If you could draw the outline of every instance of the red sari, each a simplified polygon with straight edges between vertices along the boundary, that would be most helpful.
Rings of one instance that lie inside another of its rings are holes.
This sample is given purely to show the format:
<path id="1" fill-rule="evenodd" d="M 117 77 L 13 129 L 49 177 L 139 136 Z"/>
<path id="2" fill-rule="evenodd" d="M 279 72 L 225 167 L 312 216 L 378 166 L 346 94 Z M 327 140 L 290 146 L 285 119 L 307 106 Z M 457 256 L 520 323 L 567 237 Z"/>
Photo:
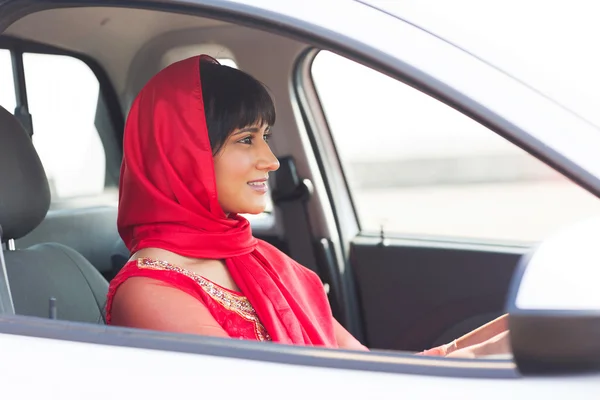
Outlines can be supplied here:
<path id="1" fill-rule="evenodd" d="M 160 260 L 142 259 L 130 261 L 111 282 L 107 299 L 107 323 L 112 324 L 111 309 L 119 286 L 132 276 L 150 278 L 191 295 L 206 307 L 214 319 L 230 337 L 263 341 L 273 341 L 286 344 L 338 347 L 335 334 L 334 321 L 326 294 L 317 275 L 299 264 L 271 245 L 252 236 L 249 222 L 240 215 L 225 215 L 217 200 L 213 160 L 204 114 L 199 63 L 205 56 L 198 56 L 175 63 L 160 72 L 150 80 L 135 99 L 127 120 L 124 137 L 124 156 L 121 169 L 118 222 L 119 233 L 132 254 L 144 248 L 160 248 L 186 257 L 224 260 L 228 270 L 241 292 L 232 291 L 187 270 Z M 423 353 L 444 356 L 444 346 Z"/>
<path id="2" fill-rule="evenodd" d="M 160 248 L 186 257 L 223 260 L 241 293 L 228 291 L 230 300 L 246 300 L 256 317 L 250 312 L 243 315 L 236 309 L 229 309 L 203 289 L 214 283 L 167 268 L 140 268 L 136 262 L 130 262 L 111 282 L 107 302 L 107 320 L 110 325 L 112 301 L 119 285 L 132 276 L 144 276 L 153 278 L 191 294 L 204 304 L 229 336 L 238 338 L 271 339 L 277 343 L 337 347 L 331 310 L 319 277 L 269 244 L 253 237 L 249 222 L 240 215 L 226 215 L 218 204 L 212 153 L 204 115 L 200 70 L 201 55 L 175 63 L 155 75 L 136 97 L 127 119 L 124 136 L 124 156 L 121 169 L 118 222 L 119 233 L 132 254 L 144 248 Z"/>
<path id="3" fill-rule="evenodd" d="M 132 277 L 142 277 L 154 279 L 189 294 L 204 305 L 218 324 L 228 333 L 230 337 L 243 339 L 263 341 L 270 341 L 271 337 L 258 317 L 252 305 L 243 294 L 223 287 L 201 276 L 190 271 L 163 261 L 144 258 L 129 261 L 112 281 L 110 288 L 108 309 L 112 308 L 112 301 L 117 288 L 128 279 Z M 110 312 L 107 316 L 107 323 L 111 324 L 111 317 Z"/>

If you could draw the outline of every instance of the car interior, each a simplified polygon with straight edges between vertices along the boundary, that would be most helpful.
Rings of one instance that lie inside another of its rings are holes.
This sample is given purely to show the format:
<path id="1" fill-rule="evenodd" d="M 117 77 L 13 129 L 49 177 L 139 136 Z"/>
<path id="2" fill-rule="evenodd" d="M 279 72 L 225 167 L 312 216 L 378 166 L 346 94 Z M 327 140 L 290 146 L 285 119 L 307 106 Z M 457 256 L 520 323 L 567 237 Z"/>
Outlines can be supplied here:
<path id="1" fill-rule="evenodd" d="M 13 303 L 17 313 L 34 316 L 49 316 L 49 299 L 55 296 L 66 301 L 60 301 L 62 318 L 74 321 L 97 323 L 103 320 L 102 306 L 108 289 L 108 283 L 91 263 L 74 249 L 58 243 L 46 243 L 53 240 L 51 236 L 39 241 L 34 245 L 5 252 L 5 259 Z M 42 221 L 48 210 L 50 202 L 50 192 L 47 179 L 41 162 L 27 133 L 17 119 L 6 110 L 0 108 L 0 129 L 2 137 L 2 182 L 4 187 L 13 190 L 2 190 L 3 213 L 2 224 L 4 237 L 18 239 L 35 229 Z"/>
<path id="2" fill-rule="evenodd" d="M 0 52 L 13 75 L 1 78 L 14 85 L 14 95 L 0 110 L 0 220 L 8 280 L 16 314 L 42 318 L 52 317 L 52 306 L 59 320 L 104 324 L 103 310 L 108 283 L 130 257 L 116 230 L 119 173 L 124 122 L 133 99 L 148 79 L 171 63 L 203 52 L 247 72 L 268 86 L 277 106 L 277 120 L 271 144 L 282 166 L 271 178 L 273 205 L 263 215 L 249 216 L 255 237 L 268 241 L 317 273 L 324 283 L 335 317 L 367 347 L 417 352 L 444 343 L 502 314 L 510 281 L 519 258 L 531 248 L 533 242 L 502 240 L 472 240 L 415 233 L 405 235 L 362 227 L 356 209 L 359 203 L 348 188 L 348 180 L 362 170 L 349 170 L 334 149 L 341 136 L 334 137 L 311 75 L 311 66 L 320 52 L 336 52 L 315 43 L 231 18 L 226 21 L 207 15 L 190 15 L 160 7 L 93 6 L 50 8 L 24 15 L 0 34 Z M 395 170 L 381 175 L 395 175 Z"/>
<path id="3" fill-rule="evenodd" d="M 70 57 L 85 62 L 99 82 L 93 124 L 103 148 L 105 175 L 102 189 L 91 195 L 61 197 L 49 187 L 34 146 L 18 151 L 11 145 L 16 140 L 21 146 L 22 136 L 45 134 L 35 128 L 34 105 L 25 103 L 28 93 L 19 96 L 21 103 L 3 113 L 2 134 L 3 151 L 8 155 L 19 155 L 19 160 L 7 156 L 3 173 L 10 177 L 17 167 L 8 162 L 24 163 L 24 156 L 40 167 L 27 175 L 2 180 L 5 190 L 20 188 L 23 192 L 10 192 L 16 209 L 6 208 L 2 225 L 22 227 L 18 232 L 4 228 L 5 255 L 10 286 L 16 313 L 47 318 L 49 297 L 56 297 L 59 319 L 84 322 L 102 322 L 102 309 L 108 283 L 130 257 L 116 230 L 117 206 L 117 185 L 122 152 L 121 143 L 125 115 L 135 95 L 151 76 L 174 61 L 202 53 L 211 54 L 224 63 L 233 62 L 266 84 L 275 98 L 289 98 L 288 82 L 298 58 L 306 49 L 306 45 L 289 39 L 233 24 L 205 18 L 153 10 L 101 7 L 83 7 L 41 11 L 27 16 L 9 27 L 0 38 L 0 46 L 18 55 L 30 53 Z M 294 154 L 294 158 L 281 156 L 282 168 L 276 179 L 280 189 L 272 195 L 290 215 L 306 215 L 303 182 L 297 182 L 299 170 L 309 177 L 307 162 L 297 150 L 307 145 L 301 142 L 292 103 L 278 105 L 278 122 L 286 136 L 273 145 L 277 155 Z M 255 236 L 289 253 L 287 238 L 280 218 L 271 210 L 260 216 L 249 216 Z M 301 218 L 305 235 L 319 230 L 316 222 L 309 229 L 305 219 Z M 35 214 L 25 222 L 4 218 Z M 66 158 L 71 151 L 78 151 L 67 144 L 60 150 Z M 58 272 L 62 267 L 79 269 L 82 273 Z M 16 179 L 31 182 L 31 186 L 10 184 Z M 38 275 L 38 271 L 28 271 L 36 266 L 50 275 Z M 313 211 L 310 218 L 318 222 L 321 217 Z M 41 204 L 31 204 L 25 199 L 36 198 Z M 30 294 L 32 281 L 40 285 Z M 320 256 L 328 258 L 326 246 Z M 297 246 L 302 254 L 303 238 Z M 17 80 L 19 71 L 12 70 Z M 47 193 L 46 197 L 31 194 Z M 127 21 L 136 21 L 135 27 Z M 298 222 L 293 218 L 288 223 Z"/>

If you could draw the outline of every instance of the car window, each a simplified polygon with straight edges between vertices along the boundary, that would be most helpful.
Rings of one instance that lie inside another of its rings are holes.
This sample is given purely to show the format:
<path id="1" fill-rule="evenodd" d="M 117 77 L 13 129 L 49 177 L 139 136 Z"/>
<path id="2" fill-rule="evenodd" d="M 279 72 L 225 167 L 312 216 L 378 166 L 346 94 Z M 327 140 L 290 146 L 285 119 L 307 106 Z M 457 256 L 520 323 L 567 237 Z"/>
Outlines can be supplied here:
<path id="1" fill-rule="evenodd" d="M 312 65 L 312 76 L 347 178 L 362 230 L 394 233 L 524 241 L 539 240 L 560 227 L 600 211 L 597 199 L 524 151 L 483 126 L 450 107 L 399 81 L 329 52 L 321 51 Z"/>
<path id="2" fill-rule="evenodd" d="M 82 61 L 71 56 L 29 53 L 24 53 L 23 58 L 27 95 L 33 126 L 33 143 L 39 154 L 49 180 L 53 202 L 76 197 L 100 195 L 105 191 L 105 156 L 104 149 L 95 125 L 95 119 L 99 93 L 99 82 L 92 70 Z"/>
<path id="3" fill-rule="evenodd" d="M 13 113 L 16 105 L 13 74 L 10 51 L 5 49 L 0 49 L 0 106 L 8 110 L 9 112 Z"/>

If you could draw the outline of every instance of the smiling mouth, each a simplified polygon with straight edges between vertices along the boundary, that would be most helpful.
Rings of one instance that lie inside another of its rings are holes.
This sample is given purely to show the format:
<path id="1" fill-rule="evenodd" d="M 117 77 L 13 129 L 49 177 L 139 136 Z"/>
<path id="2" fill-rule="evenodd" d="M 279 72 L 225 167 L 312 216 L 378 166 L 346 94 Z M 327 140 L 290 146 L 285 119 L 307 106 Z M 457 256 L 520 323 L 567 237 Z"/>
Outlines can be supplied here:
<path id="1" fill-rule="evenodd" d="M 256 180 L 258 181 L 254 181 L 248 182 L 248 185 L 254 190 L 260 193 L 266 193 L 268 189 L 268 187 L 267 180 Z"/>

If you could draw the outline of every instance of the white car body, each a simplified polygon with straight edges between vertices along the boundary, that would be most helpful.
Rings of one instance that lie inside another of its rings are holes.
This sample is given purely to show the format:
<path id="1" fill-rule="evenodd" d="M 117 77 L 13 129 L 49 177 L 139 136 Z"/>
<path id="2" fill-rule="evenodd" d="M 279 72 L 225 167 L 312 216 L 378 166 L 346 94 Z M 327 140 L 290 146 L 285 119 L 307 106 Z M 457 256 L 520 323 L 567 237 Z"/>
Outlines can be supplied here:
<path id="1" fill-rule="evenodd" d="M 119 347 L 8 335 L 1 335 L 0 348 L 5 359 L 13 361 L 2 365 L 1 373 L 2 391 L 6 398 L 51 398 L 72 399 L 141 398 L 158 399 L 162 398 L 213 397 L 223 398 L 278 399 L 332 398 L 355 399 L 373 398 L 384 399 L 410 398 L 415 399 L 440 397 L 446 399 L 529 399 L 539 397 L 551 399 L 574 398 L 579 399 L 598 398 L 598 376 L 585 376 L 503 379 L 467 378 L 452 378 L 307 366 L 204 355 Z M 330 356 L 341 359 L 362 357 L 356 354 L 339 352 Z M 307 349 L 302 352 L 317 355 L 318 351 Z M 413 358 L 405 362 L 419 363 L 418 359 Z"/>
<path id="2" fill-rule="evenodd" d="M 446 360 L 387 352 L 365 353 L 304 348 L 205 338 L 185 338 L 166 334 L 20 317 L 0 317 L 3 332 L 0 336 L 0 396 L 4 399 L 30 398 L 91 399 L 124 398 L 162 399 L 167 398 L 322 399 L 422 399 L 598 399 L 600 395 L 600 373 L 545 376 L 521 376 L 512 360 Z M 404 71 L 406 77 L 424 82 L 445 96 L 466 99 L 471 115 L 494 113 L 498 120 L 516 127 L 523 133 L 519 140 L 544 155 L 551 153 L 563 161 L 561 169 L 573 177 L 584 177 L 590 190 L 600 190 L 600 166 L 597 153 L 600 148 L 600 130 L 560 105 L 465 51 L 405 21 L 359 2 L 335 0 L 288 1 L 268 0 L 179 0 L 171 3 L 186 6 L 205 5 L 259 19 L 274 21 L 293 30 L 311 31 L 316 41 L 322 38 L 345 49 L 351 48 L 367 62 L 385 69 Z"/>

